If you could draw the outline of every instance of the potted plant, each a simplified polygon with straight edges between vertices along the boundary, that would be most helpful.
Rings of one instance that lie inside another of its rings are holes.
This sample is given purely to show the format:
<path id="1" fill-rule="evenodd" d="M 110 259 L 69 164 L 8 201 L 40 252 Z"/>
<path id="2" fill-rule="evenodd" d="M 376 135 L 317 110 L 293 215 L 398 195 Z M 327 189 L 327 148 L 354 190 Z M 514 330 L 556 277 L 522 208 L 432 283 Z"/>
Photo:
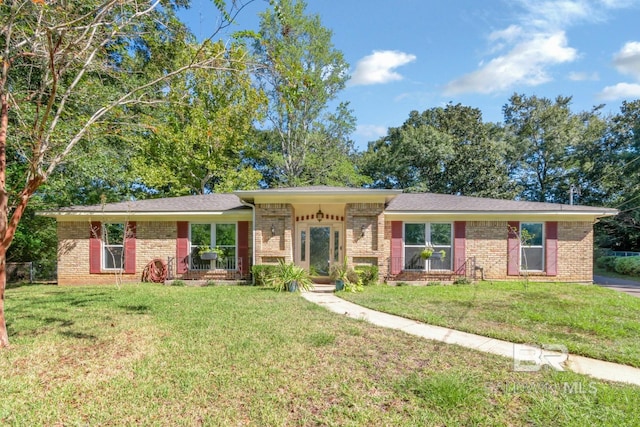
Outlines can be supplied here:
<path id="1" fill-rule="evenodd" d="M 286 263 L 281 260 L 278 265 L 270 276 L 267 281 L 268 285 L 279 292 L 286 290 L 290 292 L 301 291 L 306 291 L 313 288 L 313 283 L 308 273 L 303 268 L 292 263 Z"/>
<path id="2" fill-rule="evenodd" d="M 335 290 L 340 291 L 344 289 L 345 283 L 347 279 L 348 268 L 346 260 L 340 264 L 335 264 L 331 266 L 329 279 L 335 282 Z"/>
<path id="3" fill-rule="evenodd" d="M 446 256 L 446 252 L 444 250 L 440 250 L 438 251 L 433 251 L 431 258 L 435 259 L 436 260 L 444 260 Z"/>
<path id="4" fill-rule="evenodd" d="M 428 259 L 433 255 L 434 251 L 432 247 L 428 247 L 427 245 L 420 253 L 420 257 L 424 260 L 426 260 Z"/>
<path id="5" fill-rule="evenodd" d="M 207 245 L 200 247 L 199 254 L 200 258 L 203 260 L 216 260 L 222 256 L 223 252 L 220 248 L 216 247 L 217 248 L 212 249 Z"/>

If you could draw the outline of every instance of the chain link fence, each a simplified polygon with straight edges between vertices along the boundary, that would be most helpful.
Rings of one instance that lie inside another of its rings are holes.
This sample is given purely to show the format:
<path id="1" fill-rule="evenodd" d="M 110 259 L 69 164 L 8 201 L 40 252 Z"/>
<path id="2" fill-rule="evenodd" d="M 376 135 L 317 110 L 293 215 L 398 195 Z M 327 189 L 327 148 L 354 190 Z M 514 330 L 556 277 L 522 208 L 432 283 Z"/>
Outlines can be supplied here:
<path id="1" fill-rule="evenodd" d="M 21 262 L 7 262 L 6 267 L 7 283 L 16 283 L 27 282 L 31 283 L 38 282 L 49 283 L 57 281 L 57 263 L 55 262 L 45 260 L 43 261 Z"/>

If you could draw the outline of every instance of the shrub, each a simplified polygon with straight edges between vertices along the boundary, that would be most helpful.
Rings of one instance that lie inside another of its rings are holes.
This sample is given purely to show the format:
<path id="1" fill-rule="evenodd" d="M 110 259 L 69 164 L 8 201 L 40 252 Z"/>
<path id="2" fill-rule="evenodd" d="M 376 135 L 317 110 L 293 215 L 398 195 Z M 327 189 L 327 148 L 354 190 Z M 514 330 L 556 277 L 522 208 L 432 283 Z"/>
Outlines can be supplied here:
<path id="1" fill-rule="evenodd" d="M 251 271 L 252 269 L 252 274 L 254 278 L 254 282 L 256 286 L 267 286 L 268 278 L 274 275 L 276 271 L 277 265 L 253 265 Z"/>
<path id="2" fill-rule="evenodd" d="M 635 276 L 640 276 L 640 257 L 636 256 L 632 257 L 619 257 L 615 262 L 615 271 L 620 274 Z"/>
<path id="3" fill-rule="evenodd" d="M 177 286 L 181 287 L 186 286 L 186 283 L 182 280 L 179 279 L 172 281 L 171 286 Z"/>
<path id="4" fill-rule="evenodd" d="M 313 282 L 312 282 L 308 272 L 301 267 L 296 265 L 293 263 L 286 263 L 281 260 L 272 273 L 269 274 L 266 278 L 266 285 L 279 292 L 287 290 L 292 282 L 297 282 L 297 291 L 306 291 L 313 288 Z"/>
<path id="5" fill-rule="evenodd" d="M 607 271 L 611 271 L 611 272 L 615 271 L 616 267 L 616 261 L 620 258 L 613 256 L 602 256 L 596 259 L 596 266 Z"/>
<path id="6" fill-rule="evenodd" d="M 370 266 L 357 266 L 355 269 L 358 275 L 360 280 L 362 281 L 362 285 L 367 286 L 374 285 L 378 283 L 378 279 L 379 271 L 378 266 L 372 265 Z"/>
<path id="7" fill-rule="evenodd" d="M 466 277 L 457 277 L 453 282 L 454 285 L 464 285 L 471 284 L 471 281 Z"/>

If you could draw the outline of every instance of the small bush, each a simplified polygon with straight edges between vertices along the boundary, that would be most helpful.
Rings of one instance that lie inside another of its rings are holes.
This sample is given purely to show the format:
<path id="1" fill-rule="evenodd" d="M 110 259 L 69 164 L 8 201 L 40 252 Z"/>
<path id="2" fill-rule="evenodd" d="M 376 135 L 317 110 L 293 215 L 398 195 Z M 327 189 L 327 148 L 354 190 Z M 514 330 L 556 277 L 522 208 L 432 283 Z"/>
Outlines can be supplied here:
<path id="1" fill-rule="evenodd" d="M 177 279 L 179 280 L 174 280 L 171 284 L 171 286 L 175 286 L 182 287 L 186 286 L 186 284 L 183 280 Z"/>
<path id="2" fill-rule="evenodd" d="M 355 270 L 351 269 L 349 269 L 346 274 L 346 279 L 345 283 L 349 282 L 352 283 L 358 283 L 360 280 L 360 276 Z"/>
<path id="3" fill-rule="evenodd" d="M 618 257 L 615 263 L 615 271 L 620 274 L 634 276 L 640 276 L 640 257 L 636 256 L 632 257 Z"/>
<path id="4" fill-rule="evenodd" d="M 400 281 L 402 282 L 398 282 L 397 281 L 396 286 L 410 286 L 410 284 L 406 282 Z"/>
<path id="5" fill-rule="evenodd" d="M 454 285 L 466 285 L 471 284 L 471 281 L 466 277 L 457 277 L 453 282 Z"/>
<path id="6" fill-rule="evenodd" d="M 277 265 L 253 265 L 251 271 L 252 269 L 252 274 L 254 278 L 254 282 L 256 286 L 268 286 L 268 278 L 272 276 L 276 273 Z"/>
<path id="7" fill-rule="evenodd" d="M 357 266 L 355 269 L 364 286 L 368 286 L 377 284 L 378 282 L 379 271 L 378 266 L 372 265 L 370 266 Z"/>
<path id="8" fill-rule="evenodd" d="M 596 259 L 596 266 L 607 271 L 614 272 L 616 268 L 616 261 L 620 258 L 613 256 L 602 256 Z"/>

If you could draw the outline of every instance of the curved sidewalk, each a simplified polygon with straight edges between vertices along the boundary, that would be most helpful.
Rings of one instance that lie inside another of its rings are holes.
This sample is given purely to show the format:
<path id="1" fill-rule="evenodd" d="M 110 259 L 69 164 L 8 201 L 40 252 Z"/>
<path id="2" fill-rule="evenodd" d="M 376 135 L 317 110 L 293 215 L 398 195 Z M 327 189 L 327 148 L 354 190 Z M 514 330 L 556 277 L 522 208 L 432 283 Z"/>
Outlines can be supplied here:
<path id="1" fill-rule="evenodd" d="M 353 318 L 367 321 L 378 326 L 400 330 L 413 335 L 428 339 L 461 346 L 506 357 L 513 360 L 515 345 L 522 347 L 522 345 L 442 327 L 430 325 L 401 317 L 372 310 L 344 300 L 330 293 L 303 292 L 302 296 L 309 301 L 322 306 L 331 311 Z M 598 379 L 628 383 L 640 386 L 640 369 L 624 365 L 569 354 L 563 367 L 574 372 L 591 376 Z M 533 352 L 539 349 L 532 348 Z"/>

